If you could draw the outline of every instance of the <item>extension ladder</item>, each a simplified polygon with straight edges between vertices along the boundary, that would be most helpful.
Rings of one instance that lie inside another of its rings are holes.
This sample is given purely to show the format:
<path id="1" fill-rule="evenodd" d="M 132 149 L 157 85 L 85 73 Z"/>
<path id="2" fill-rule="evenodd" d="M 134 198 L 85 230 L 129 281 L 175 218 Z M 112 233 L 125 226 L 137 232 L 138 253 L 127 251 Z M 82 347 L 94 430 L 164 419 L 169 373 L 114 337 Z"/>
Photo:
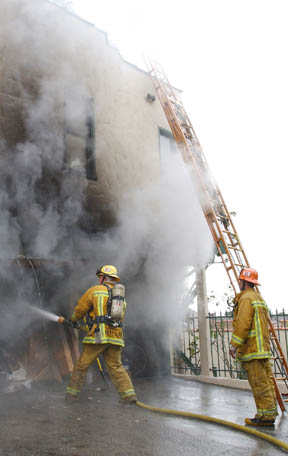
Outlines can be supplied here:
<path id="1" fill-rule="evenodd" d="M 219 257 L 220 256 L 235 294 L 239 291 L 238 277 L 243 267 L 250 267 L 248 260 L 235 228 L 232 218 L 219 189 L 213 177 L 198 139 L 180 97 L 179 92 L 170 83 L 161 65 L 150 59 L 146 59 L 146 64 L 158 97 L 163 109 L 175 140 L 181 152 L 184 161 L 190 168 L 195 183 L 198 187 L 200 203 L 216 246 Z M 281 377 L 274 377 L 274 383 L 278 402 L 281 410 L 285 412 L 285 404 L 288 400 L 283 398 L 288 395 L 288 366 L 283 353 L 272 323 L 270 319 L 271 348 L 274 361 L 282 375 Z M 287 389 L 287 393 L 280 393 L 277 383 L 278 380 L 283 381 Z"/>
<path id="2" fill-rule="evenodd" d="M 161 65 L 155 62 L 148 60 L 147 65 L 157 94 L 166 116 L 175 140 L 182 154 L 183 159 L 186 164 L 191 165 L 191 171 L 194 177 L 194 181 L 199 188 L 200 202 L 208 224 L 217 248 L 218 254 L 221 258 L 235 293 L 238 287 L 238 277 L 240 272 L 243 267 L 249 267 L 248 261 L 236 230 L 230 213 L 227 208 L 220 191 L 212 175 L 198 139 L 181 100 L 176 90 L 172 87 L 167 78 Z"/>

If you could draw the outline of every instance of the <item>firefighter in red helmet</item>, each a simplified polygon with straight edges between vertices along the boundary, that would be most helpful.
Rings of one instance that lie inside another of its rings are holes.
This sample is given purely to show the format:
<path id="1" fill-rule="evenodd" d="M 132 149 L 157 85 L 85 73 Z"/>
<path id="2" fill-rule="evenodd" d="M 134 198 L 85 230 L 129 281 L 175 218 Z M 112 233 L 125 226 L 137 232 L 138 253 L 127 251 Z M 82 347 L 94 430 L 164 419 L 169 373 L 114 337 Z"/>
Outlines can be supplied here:
<path id="1" fill-rule="evenodd" d="M 242 363 L 243 367 L 247 373 L 248 380 L 251 387 L 256 405 L 257 411 L 254 418 L 246 418 L 244 423 L 254 426 L 273 426 L 277 415 L 277 402 L 273 379 L 273 375 L 270 360 L 271 356 L 270 347 L 269 324 L 269 313 L 268 308 L 260 293 L 254 289 L 255 285 L 260 285 L 258 281 L 258 272 L 254 269 L 245 267 L 240 272 L 239 279 L 240 293 L 236 294 L 233 318 L 233 331 L 230 344 L 230 353 L 233 358 L 237 357 Z"/>

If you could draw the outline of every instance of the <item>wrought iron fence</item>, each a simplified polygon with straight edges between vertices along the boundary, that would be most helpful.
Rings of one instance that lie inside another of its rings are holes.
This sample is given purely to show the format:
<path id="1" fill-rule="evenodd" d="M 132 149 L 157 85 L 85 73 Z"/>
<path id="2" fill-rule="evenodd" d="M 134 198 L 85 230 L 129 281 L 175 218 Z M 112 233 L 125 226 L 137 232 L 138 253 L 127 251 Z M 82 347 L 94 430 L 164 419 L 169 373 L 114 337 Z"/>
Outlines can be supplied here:
<path id="1" fill-rule="evenodd" d="M 200 365 L 199 335 L 198 324 L 198 318 L 196 317 L 182 322 L 182 326 L 175 331 L 172 342 L 172 357 L 171 364 L 172 372 L 177 373 L 192 374 L 199 375 L 201 370 Z"/>
<path id="2" fill-rule="evenodd" d="M 242 368 L 240 363 L 232 358 L 229 353 L 229 345 L 232 334 L 232 312 L 226 312 L 218 315 L 209 313 L 207 319 L 209 320 L 211 359 L 211 364 L 210 369 L 215 377 L 226 377 L 238 379 L 246 379 L 246 373 Z M 171 368 L 173 373 L 179 373 L 199 375 L 201 372 L 201 363 L 199 345 L 199 336 L 198 317 L 194 316 L 181 323 L 182 327 L 178 329 L 174 336 L 172 343 L 172 353 Z M 270 317 L 286 360 L 288 355 L 288 315 L 283 308 L 283 312 L 270 313 Z M 281 366 L 275 359 L 273 363 L 274 375 L 277 377 L 282 376 Z"/>

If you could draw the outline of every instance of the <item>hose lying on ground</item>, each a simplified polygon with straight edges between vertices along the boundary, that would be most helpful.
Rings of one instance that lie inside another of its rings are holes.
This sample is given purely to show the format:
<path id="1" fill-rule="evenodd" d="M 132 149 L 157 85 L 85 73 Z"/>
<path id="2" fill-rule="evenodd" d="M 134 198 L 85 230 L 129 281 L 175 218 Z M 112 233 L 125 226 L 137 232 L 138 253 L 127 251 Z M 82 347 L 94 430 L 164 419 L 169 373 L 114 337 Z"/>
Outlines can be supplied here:
<path id="1" fill-rule="evenodd" d="M 283 449 L 288 452 L 288 444 L 269 435 L 259 431 L 239 424 L 216 418 L 204 415 L 188 412 L 175 410 L 171 409 L 159 408 L 148 405 L 138 401 L 135 403 L 140 407 L 156 412 L 173 415 L 186 417 L 215 423 L 219 424 L 251 434 L 260 438 L 266 440 Z"/>

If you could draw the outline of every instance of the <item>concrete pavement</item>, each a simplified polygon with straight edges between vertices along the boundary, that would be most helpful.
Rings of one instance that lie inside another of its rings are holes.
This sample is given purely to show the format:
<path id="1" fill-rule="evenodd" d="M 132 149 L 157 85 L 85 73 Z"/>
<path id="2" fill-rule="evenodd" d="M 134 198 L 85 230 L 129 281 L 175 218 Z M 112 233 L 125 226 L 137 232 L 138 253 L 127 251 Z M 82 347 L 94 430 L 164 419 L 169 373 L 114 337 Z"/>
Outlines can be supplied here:
<path id="1" fill-rule="evenodd" d="M 192 419 L 160 414 L 142 409 L 136 406 L 124 406 L 119 404 L 117 395 L 112 386 L 108 391 L 101 391 L 101 380 L 98 384 L 86 385 L 80 402 L 71 405 L 63 402 L 65 385 L 53 385 L 33 384 L 30 390 L 26 388 L 10 393 L 5 393 L 5 388 L 0 389 L 0 456 L 49 456 L 53 455 L 78 456 L 189 456 L 193 455 L 210 456 L 230 455 L 237 456 L 275 456 L 285 453 L 268 442 L 223 426 Z M 140 401 L 157 407 L 174 409 L 207 415 L 243 424 L 245 416 L 254 416 L 255 408 L 251 392 L 169 377 L 159 377 L 152 379 L 135 380 L 134 384 Z M 256 428 L 279 439 L 288 442 L 288 420 L 286 416 L 281 416 L 272 430 Z"/>

